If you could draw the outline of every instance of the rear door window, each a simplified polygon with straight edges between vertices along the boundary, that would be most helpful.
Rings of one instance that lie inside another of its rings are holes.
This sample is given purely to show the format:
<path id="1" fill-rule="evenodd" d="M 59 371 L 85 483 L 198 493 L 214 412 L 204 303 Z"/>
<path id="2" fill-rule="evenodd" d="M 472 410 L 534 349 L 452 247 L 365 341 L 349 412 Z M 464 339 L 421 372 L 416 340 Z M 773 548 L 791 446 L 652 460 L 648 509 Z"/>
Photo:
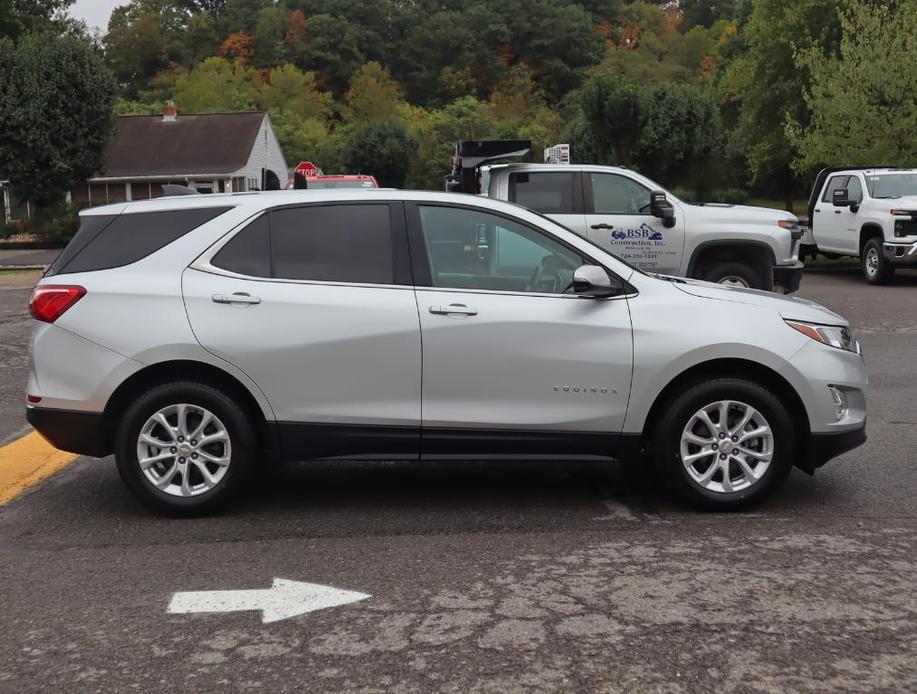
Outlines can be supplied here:
<path id="1" fill-rule="evenodd" d="M 510 196 L 512 201 L 544 214 L 573 214 L 575 209 L 574 194 L 576 178 L 574 172 L 517 172 L 510 175 Z"/>
<path id="2" fill-rule="evenodd" d="M 113 217 L 88 215 L 84 217 L 79 231 L 55 263 L 49 269 L 47 275 L 96 271 L 124 266 L 138 261 L 157 251 L 196 228 L 229 210 L 230 206 L 122 214 Z"/>
<path id="3" fill-rule="evenodd" d="M 392 226 L 390 220 L 390 208 L 388 204 L 343 204 L 339 205 L 315 205 L 297 208 L 280 208 L 271 213 L 271 247 L 274 277 L 284 279 L 377 284 L 395 284 Z"/>

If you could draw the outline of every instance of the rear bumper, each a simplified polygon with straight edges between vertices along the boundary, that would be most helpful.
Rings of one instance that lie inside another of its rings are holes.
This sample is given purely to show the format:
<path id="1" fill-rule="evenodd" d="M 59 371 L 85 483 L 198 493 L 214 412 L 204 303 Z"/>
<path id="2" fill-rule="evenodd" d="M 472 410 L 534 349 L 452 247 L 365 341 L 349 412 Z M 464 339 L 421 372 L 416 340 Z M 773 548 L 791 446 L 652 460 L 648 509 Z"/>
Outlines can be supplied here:
<path id="1" fill-rule="evenodd" d="M 832 459 L 865 443 L 867 439 L 864 422 L 862 427 L 844 432 L 832 433 L 815 433 L 811 434 L 803 449 L 801 457 L 797 465 L 802 470 L 811 474 Z"/>
<path id="2" fill-rule="evenodd" d="M 103 433 L 102 414 L 98 413 L 44 408 L 28 407 L 26 414 L 28 422 L 50 443 L 57 449 L 93 457 L 103 457 L 111 453 L 111 447 Z"/>
<path id="3" fill-rule="evenodd" d="M 895 243 L 883 242 L 883 252 L 886 260 L 895 265 L 917 265 L 917 243 L 912 243 L 908 244 L 902 243 Z"/>
<path id="4" fill-rule="evenodd" d="M 797 291 L 799 287 L 804 267 L 804 265 L 800 260 L 790 265 L 773 266 L 773 277 L 775 288 L 779 287 L 783 294 L 788 294 Z"/>

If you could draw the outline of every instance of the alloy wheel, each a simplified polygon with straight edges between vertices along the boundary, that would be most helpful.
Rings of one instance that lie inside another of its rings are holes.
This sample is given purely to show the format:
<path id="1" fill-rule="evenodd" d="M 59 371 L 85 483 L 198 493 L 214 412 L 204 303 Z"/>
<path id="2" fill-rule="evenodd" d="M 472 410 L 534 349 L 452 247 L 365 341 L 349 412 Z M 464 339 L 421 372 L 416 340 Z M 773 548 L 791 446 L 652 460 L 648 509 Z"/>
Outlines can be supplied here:
<path id="1" fill-rule="evenodd" d="M 866 271 L 869 277 L 874 277 L 878 274 L 879 268 L 879 255 L 877 249 L 872 247 L 867 250 L 866 257 Z"/>
<path id="2" fill-rule="evenodd" d="M 689 420 L 682 433 L 680 445 L 681 460 L 689 476 L 696 484 L 709 491 L 726 494 L 744 491 L 759 483 L 771 464 L 774 452 L 774 436 L 771 426 L 760 412 L 746 403 L 729 400 L 724 400 L 709 404 L 697 411 Z"/>
<path id="3" fill-rule="evenodd" d="M 231 442 L 227 429 L 217 416 L 201 406 L 189 404 L 174 404 L 162 408 L 152 415 L 141 428 L 137 442 L 137 461 L 146 480 L 157 489 L 172 496 L 187 497 L 196 496 L 212 490 L 225 477 L 231 462 Z"/>

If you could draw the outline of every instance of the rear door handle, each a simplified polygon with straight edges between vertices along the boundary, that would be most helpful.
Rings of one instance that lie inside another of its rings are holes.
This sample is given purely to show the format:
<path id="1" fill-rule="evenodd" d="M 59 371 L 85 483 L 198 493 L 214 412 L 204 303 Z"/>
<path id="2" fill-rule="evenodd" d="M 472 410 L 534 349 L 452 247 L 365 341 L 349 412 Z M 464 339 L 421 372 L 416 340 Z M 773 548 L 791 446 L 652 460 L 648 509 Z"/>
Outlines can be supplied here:
<path id="1" fill-rule="evenodd" d="M 595 230 L 602 230 L 600 229 L 610 230 L 614 228 L 614 225 L 605 223 L 595 224 L 591 225 L 591 228 Z"/>
<path id="2" fill-rule="evenodd" d="M 216 303 L 227 304 L 259 304 L 261 299 L 242 292 L 238 292 L 231 294 L 216 294 L 212 295 L 212 301 Z"/>
<path id="3" fill-rule="evenodd" d="M 428 311 L 432 314 L 443 315 L 457 315 L 474 316 L 478 314 L 477 309 L 471 308 L 463 304 L 451 304 L 447 306 L 430 306 Z"/>

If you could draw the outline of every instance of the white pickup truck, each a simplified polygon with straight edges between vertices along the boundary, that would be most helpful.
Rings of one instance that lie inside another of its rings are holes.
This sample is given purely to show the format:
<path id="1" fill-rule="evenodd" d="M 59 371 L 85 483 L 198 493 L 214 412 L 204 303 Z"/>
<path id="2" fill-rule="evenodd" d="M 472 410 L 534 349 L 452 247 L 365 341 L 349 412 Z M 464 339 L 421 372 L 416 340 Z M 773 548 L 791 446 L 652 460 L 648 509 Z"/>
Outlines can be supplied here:
<path id="1" fill-rule="evenodd" d="M 821 252 L 830 255 L 845 255 L 859 257 L 864 277 L 871 284 L 886 284 L 899 266 L 917 266 L 917 169 L 867 168 L 825 168 L 817 176 L 809 202 L 809 225 L 804 229 L 801 252 L 803 257 Z"/>
<path id="2" fill-rule="evenodd" d="M 452 173 L 446 180 L 447 190 L 473 192 L 521 204 L 555 220 L 643 270 L 661 274 L 697 278 L 728 285 L 789 293 L 798 290 L 803 265 L 798 259 L 798 219 L 790 213 L 773 209 L 723 204 L 693 204 L 681 200 L 651 180 L 627 168 L 592 165 L 547 164 L 508 164 L 482 165 L 487 161 L 525 153 L 527 141 L 462 141 L 457 144 Z"/>

